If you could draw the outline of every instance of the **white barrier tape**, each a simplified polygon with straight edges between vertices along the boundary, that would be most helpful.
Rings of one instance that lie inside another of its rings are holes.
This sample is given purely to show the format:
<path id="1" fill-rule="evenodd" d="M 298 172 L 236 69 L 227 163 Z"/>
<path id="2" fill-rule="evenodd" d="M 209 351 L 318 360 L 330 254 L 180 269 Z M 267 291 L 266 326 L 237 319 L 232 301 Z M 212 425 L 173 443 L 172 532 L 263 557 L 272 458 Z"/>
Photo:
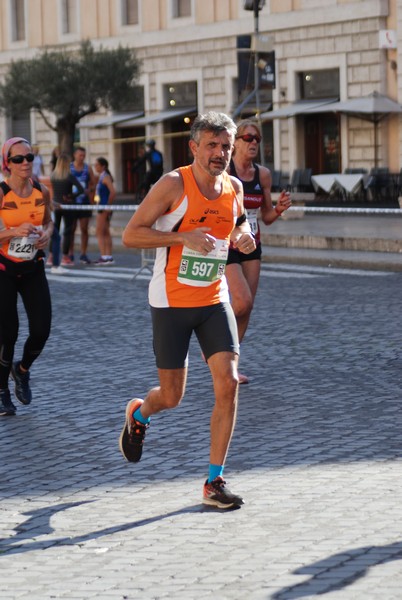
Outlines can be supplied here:
<path id="1" fill-rule="evenodd" d="M 60 207 L 62 210 L 85 211 L 91 210 L 98 211 L 104 211 L 102 210 L 111 211 L 118 211 L 116 210 L 125 211 L 131 211 L 135 212 L 139 205 L 101 205 L 97 204 L 91 205 L 70 205 L 72 204 L 65 205 L 61 204 L 56 210 Z"/>
<path id="2" fill-rule="evenodd" d="M 300 212 L 302 211 L 306 213 L 351 214 L 372 214 L 395 215 L 402 216 L 402 210 L 400 209 L 364 208 L 330 207 L 291 206 L 286 212 Z M 100 205 L 96 204 L 92 205 L 69 205 L 60 205 L 60 208 L 64 210 L 85 211 L 91 210 L 98 211 L 104 210 L 113 211 L 130 211 L 135 212 L 139 205 Z"/>
<path id="3" fill-rule="evenodd" d="M 292 206 L 287 210 L 292 212 L 297 211 L 301 211 L 311 213 L 324 213 L 347 214 L 378 214 L 393 215 L 391 214 L 402 216 L 402 210 L 400 209 L 367 208 L 339 207 L 319 207 L 297 206 Z"/>

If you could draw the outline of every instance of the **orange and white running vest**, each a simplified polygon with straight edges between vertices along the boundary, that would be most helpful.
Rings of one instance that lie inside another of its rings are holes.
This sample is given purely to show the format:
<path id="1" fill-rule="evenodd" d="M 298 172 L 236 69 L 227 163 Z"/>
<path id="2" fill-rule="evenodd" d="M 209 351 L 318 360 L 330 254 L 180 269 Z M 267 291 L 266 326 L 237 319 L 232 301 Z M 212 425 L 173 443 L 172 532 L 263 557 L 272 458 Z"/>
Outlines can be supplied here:
<path id="1" fill-rule="evenodd" d="M 39 183 L 33 182 L 33 189 L 31 195 L 25 198 L 19 196 L 10 188 L 6 182 L 1 182 L 0 186 L 3 191 L 3 198 L 0 202 L 0 218 L 7 229 L 29 222 L 36 226 L 42 226 L 45 210 L 45 203 Z M 33 259 L 37 252 L 35 242 L 38 236 L 34 234 L 26 237 L 14 237 L 2 244 L 0 248 L 0 253 L 10 260 L 17 262 Z"/>
<path id="2" fill-rule="evenodd" d="M 235 190 L 227 173 L 222 172 L 222 193 L 217 199 L 210 200 L 203 196 L 197 185 L 190 165 L 179 169 L 184 183 L 183 195 L 175 208 L 158 218 L 155 224 L 156 229 L 165 232 L 191 231 L 200 227 L 208 227 L 212 229 L 206 233 L 216 238 L 216 248 L 206 256 L 185 246 L 175 246 L 157 249 L 153 275 L 149 288 L 149 303 L 154 308 L 175 307 L 201 307 L 229 301 L 229 294 L 226 279 L 224 274 L 229 246 L 229 239 L 241 210 Z"/>

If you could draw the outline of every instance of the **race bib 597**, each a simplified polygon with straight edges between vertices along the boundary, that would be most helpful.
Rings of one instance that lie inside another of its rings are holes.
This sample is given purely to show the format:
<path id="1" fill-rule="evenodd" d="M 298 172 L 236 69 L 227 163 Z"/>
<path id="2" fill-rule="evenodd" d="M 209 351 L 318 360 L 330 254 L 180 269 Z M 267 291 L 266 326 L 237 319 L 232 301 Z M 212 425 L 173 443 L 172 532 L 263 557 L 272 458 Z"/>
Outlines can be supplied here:
<path id="1" fill-rule="evenodd" d="M 228 253 L 229 243 L 225 240 L 216 240 L 216 247 L 206 256 L 185 246 L 183 248 L 179 271 L 177 279 L 181 283 L 193 286 L 201 287 L 205 287 L 218 280 L 224 275 Z"/>

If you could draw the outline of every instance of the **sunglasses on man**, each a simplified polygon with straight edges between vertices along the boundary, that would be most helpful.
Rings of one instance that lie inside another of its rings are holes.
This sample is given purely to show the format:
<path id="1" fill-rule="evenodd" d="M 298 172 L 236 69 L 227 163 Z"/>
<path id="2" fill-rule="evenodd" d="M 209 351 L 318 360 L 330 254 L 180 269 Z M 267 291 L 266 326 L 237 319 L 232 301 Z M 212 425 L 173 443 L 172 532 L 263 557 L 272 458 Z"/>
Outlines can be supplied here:
<path id="1" fill-rule="evenodd" d="M 255 134 L 256 135 L 250 134 L 243 134 L 245 135 L 240 135 L 235 138 L 237 139 L 241 139 L 247 143 L 251 143 L 251 142 L 255 141 L 259 144 L 261 142 L 261 138 L 259 135 Z"/>
<path id="2" fill-rule="evenodd" d="M 26 158 L 27 163 L 29 163 L 33 162 L 34 158 L 34 154 L 32 153 L 28 153 L 25 155 L 20 155 L 10 156 L 8 157 L 8 161 L 13 163 L 16 164 L 22 164 Z"/>

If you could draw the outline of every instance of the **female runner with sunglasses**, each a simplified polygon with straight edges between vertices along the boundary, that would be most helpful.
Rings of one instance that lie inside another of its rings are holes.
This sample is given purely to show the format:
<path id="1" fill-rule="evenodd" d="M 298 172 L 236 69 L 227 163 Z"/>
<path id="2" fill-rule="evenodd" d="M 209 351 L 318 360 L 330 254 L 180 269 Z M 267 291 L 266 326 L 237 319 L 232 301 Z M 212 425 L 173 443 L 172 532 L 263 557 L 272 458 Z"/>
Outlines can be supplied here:
<path id="1" fill-rule="evenodd" d="M 15 415 L 16 408 L 11 399 L 8 383 L 10 373 L 15 385 L 15 395 L 18 401 L 25 405 L 30 404 L 32 396 L 29 384 L 30 375 L 29 370 L 42 351 L 49 336 L 51 323 L 51 304 L 49 290 L 44 267 L 44 250 L 47 246 L 53 230 L 50 207 L 49 189 L 32 179 L 32 165 L 34 157 L 31 146 L 26 139 L 15 137 L 6 141 L 2 149 L 2 169 L 7 178 L 0 185 L 0 219 L 3 226 L 0 231 L 0 415 Z M 21 361 L 13 362 L 14 350 L 18 335 L 19 322 L 17 308 L 18 293 L 21 297 L 28 317 L 29 334 L 24 346 Z"/>
<path id="2" fill-rule="evenodd" d="M 270 170 L 260 165 L 255 162 L 261 140 L 261 134 L 258 126 L 253 121 L 245 120 L 238 123 L 233 155 L 229 167 L 230 174 L 238 178 L 243 183 L 244 199 L 244 205 L 250 225 L 255 237 L 257 247 L 253 253 L 244 254 L 234 247 L 230 248 L 225 275 L 228 282 L 232 305 L 237 321 L 239 339 L 241 343 L 247 329 L 259 281 L 261 257 L 262 252 L 258 219 L 259 215 L 266 226 L 272 224 L 291 204 L 289 193 L 282 190 L 275 208 L 271 199 L 271 186 L 272 180 Z M 239 373 L 239 384 L 248 384 L 248 376 Z"/>

